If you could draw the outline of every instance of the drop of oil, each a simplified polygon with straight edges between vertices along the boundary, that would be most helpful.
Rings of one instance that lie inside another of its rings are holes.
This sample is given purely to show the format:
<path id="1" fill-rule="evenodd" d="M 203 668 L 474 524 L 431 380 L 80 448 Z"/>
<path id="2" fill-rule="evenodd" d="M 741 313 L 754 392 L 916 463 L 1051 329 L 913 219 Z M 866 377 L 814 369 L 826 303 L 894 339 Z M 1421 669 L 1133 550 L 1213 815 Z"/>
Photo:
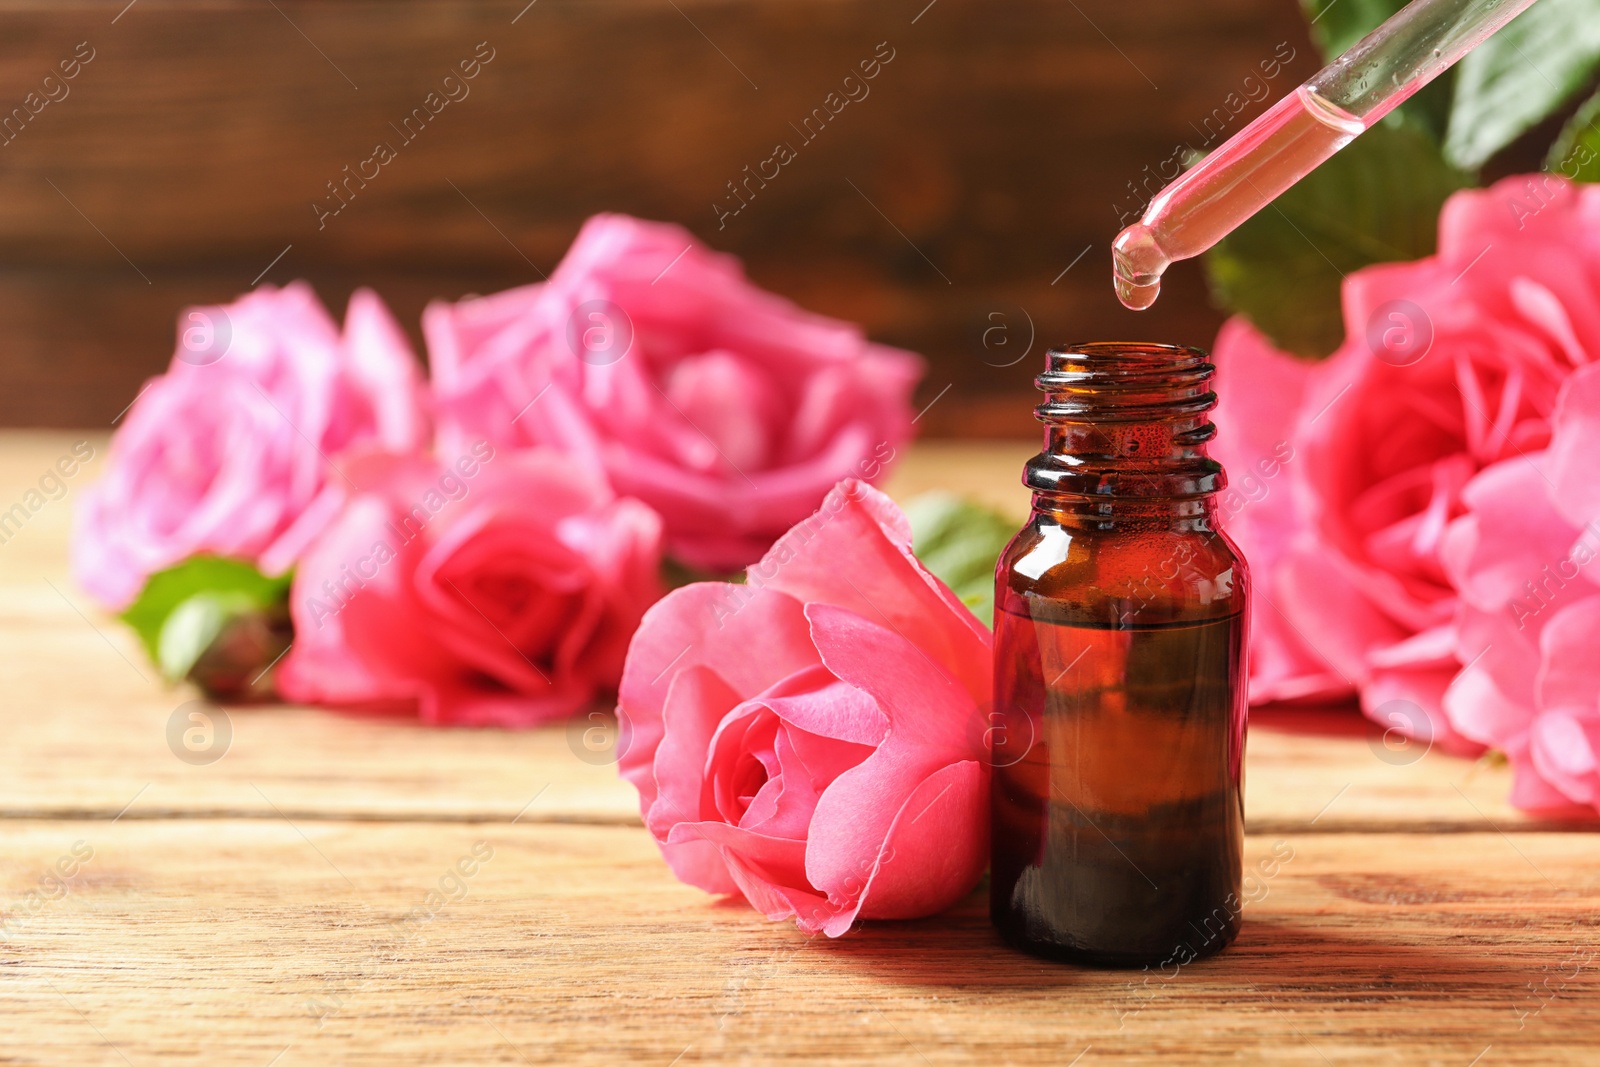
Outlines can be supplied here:
<path id="1" fill-rule="evenodd" d="M 1139 284 L 1118 271 L 1115 278 L 1115 288 L 1119 301 L 1126 307 L 1132 310 L 1145 310 L 1152 306 L 1160 295 L 1160 280 L 1144 284 Z"/>
<path id="2" fill-rule="evenodd" d="M 1171 262 L 1156 240 L 1150 228 L 1141 223 L 1136 223 L 1121 231 L 1112 246 L 1115 290 L 1121 303 L 1130 310 L 1146 310 L 1154 304 L 1160 293 L 1160 277 Z"/>

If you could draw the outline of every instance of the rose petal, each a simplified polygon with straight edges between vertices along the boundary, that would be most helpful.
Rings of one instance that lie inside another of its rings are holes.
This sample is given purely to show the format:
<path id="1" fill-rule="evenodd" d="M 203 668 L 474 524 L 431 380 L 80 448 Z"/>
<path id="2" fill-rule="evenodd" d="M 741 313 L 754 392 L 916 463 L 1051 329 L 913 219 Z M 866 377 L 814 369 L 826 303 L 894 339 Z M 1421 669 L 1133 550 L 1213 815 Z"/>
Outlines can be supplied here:
<path id="1" fill-rule="evenodd" d="M 896 817 L 860 902 L 860 918 L 891 919 L 935 914 L 957 903 L 974 886 L 988 862 L 988 782 L 983 763 L 967 760 L 935 771 L 909 796 Z"/>
<path id="2" fill-rule="evenodd" d="M 1573 707 L 1594 709 L 1600 706 L 1600 595 L 1593 595 L 1563 607 L 1552 615 L 1539 636 L 1541 668 L 1535 687 L 1539 706 L 1545 708 Z"/>
<path id="3" fill-rule="evenodd" d="M 1600 478 L 1596 478 L 1596 457 L 1600 452 L 1600 362 L 1580 370 L 1569 379 L 1563 389 L 1554 422 L 1554 432 L 1549 453 L 1550 480 L 1555 484 L 1554 503 L 1573 526 L 1586 526 L 1600 522 Z"/>
<path id="4" fill-rule="evenodd" d="M 846 609 L 813 603 L 806 608 L 819 653 L 833 674 L 871 694 L 890 720 L 889 735 L 873 754 L 860 765 L 840 775 L 819 799 L 809 838 L 806 871 L 809 883 L 833 897 L 846 894 L 850 878 L 864 879 L 863 865 L 876 856 L 903 801 L 931 774 L 954 763 L 982 758 L 978 736 L 970 727 L 978 717 L 977 705 L 953 678 L 908 641 Z"/>
<path id="5" fill-rule="evenodd" d="M 1539 576 L 1542 569 L 1564 558 L 1576 533 L 1553 506 L 1548 485 L 1534 458 L 1515 458 L 1487 467 L 1463 491 L 1463 500 L 1472 513 L 1454 523 L 1443 557 L 1446 569 L 1464 597 L 1483 610 L 1497 610 L 1524 593 L 1525 583 Z"/>
<path id="6" fill-rule="evenodd" d="M 1508 696 L 1498 686 L 1486 661 L 1497 654 L 1492 646 L 1476 664 L 1469 666 L 1454 677 L 1440 697 L 1440 704 L 1453 730 L 1464 738 L 1509 752 L 1525 741 L 1525 735 L 1532 718 L 1532 708 Z"/>
<path id="7" fill-rule="evenodd" d="M 633 637 L 619 690 L 619 772 L 640 791 L 641 810 L 648 811 L 656 796 L 655 778 L 650 772 L 663 736 L 663 710 L 672 674 L 699 665 L 712 666 L 742 700 L 760 694 L 773 682 L 820 663 L 800 603 L 782 593 L 723 583 L 698 583 L 675 590 L 648 610 Z M 754 635 L 759 635 L 761 656 L 749 655 Z"/>
<path id="8" fill-rule="evenodd" d="M 701 809 L 706 754 L 719 723 L 741 702 L 738 694 L 713 670 L 698 663 L 678 673 L 672 680 L 663 711 L 663 723 L 670 726 L 654 756 L 652 771 L 653 799 L 642 811 L 647 828 L 660 839 L 677 823 L 698 822 L 707 816 Z M 713 853 L 692 845 L 667 854 L 668 862 L 682 880 L 714 892 L 730 892 L 725 869 Z M 625 751 L 619 738 L 619 752 Z"/>
<path id="9" fill-rule="evenodd" d="M 990 699 L 991 641 L 989 631 L 942 582 L 932 576 L 912 554 L 910 528 L 900 510 L 883 494 L 860 481 L 841 482 L 828 496 L 819 512 L 783 536 L 749 573 L 751 585 L 777 590 L 805 603 L 818 602 L 846 608 L 891 630 L 921 650 L 924 660 L 940 664 L 962 684 L 975 702 Z"/>
<path id="10" fill-rule="evenodd" d="M 1344 560 L 1309 542 L 1299 542 L 1289 550 L 1275 575 L 1276 595 L 1266 601 L 1266 610 L 1280 614 L 1307 648 L 1350 685 L 1363 683 L 1370 674 L 1366 656 L 1371 647 L 1390 645 L 1405 638 L 1407 631 L 1378 609 L 1356 588 L 1345 567 Z"/>
<path id="11" fill-rule="evenodd" d="M 1456 673 L 1453 660 L 1448 667 L 1377 670 L 1362 690 L 1362 709 L 1367 716 L 1385 727 L 1454 755 L 1475 756 L 1482 752 L 1484 746 L 1457 732 L 1444 709 L 1443 698 Z"/>
<path id="12" fill-rule="evenodd" d="M 1583 709 L 1559 709 L 1544 714 L 1535 722 L 1530 740 L 1531 761 L 1539 776 L 1566 802 L 1600 806 L 1600 715 L 1592 703 Z M 1556 806 L 1548 803 L 1539 806 Z"/>

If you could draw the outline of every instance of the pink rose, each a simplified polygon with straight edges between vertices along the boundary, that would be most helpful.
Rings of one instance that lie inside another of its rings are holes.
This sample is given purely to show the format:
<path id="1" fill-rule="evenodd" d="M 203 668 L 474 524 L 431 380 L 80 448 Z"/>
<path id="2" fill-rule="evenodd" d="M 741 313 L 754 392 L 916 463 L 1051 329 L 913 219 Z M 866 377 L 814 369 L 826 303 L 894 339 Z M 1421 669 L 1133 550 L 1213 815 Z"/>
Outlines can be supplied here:
<path id="1" fill-rule="evenodd" d="M 911 432 L 910 396 L 922 370 L 913 354 L 867 342 L 854 325 L 808 313 L 748 282 L 735 258 L 708 250 L 678 226 L 646 222 L 618 214 L 591 218 L 547 283 L 427 309 L 424 320 L 445 448 L 484 438 L 499 446 L 548 444 L 583 459 L 620 492 L 648 502 L 663 516 L 669 552 L 693 567 L 730 570 L 755 560 L 784 530 L 813 511 L 833 483 L 848 476 L 877 480 Z"/>
<path id="2" fill-rule="evenodd" d="M 108 471 L 88 492 L 78 512 L 72 547 L 73 570 L 80 585 L 110 608 L 123 608 L 136 597 L 148 576 L 198 553 L 211 553 L 253 561 L 268 574 L 284 573 L 333 514 L 338 494 L 329 492 L 330 458 L 356 445 L 405 450 L 423 446 L 428 433 L 419 367 L 399 327 L 376 294 L 361 289 L 351 297 L 343 335 L 307 285 L 299 281 L 281 290 L 265 286 L 222 308 L 190 308 L 181 319 L 179 346 L 166 373 L 146 384 L 111 443 Z"/>
<path id="3" fill-rule="evenodd" d="M 1259 574 L 1253 698 L 1270 699 L 1355 688 L 1373 718 L 1462 752 L 1474 749 L 1442 712 L 1442 695 L 1464 659 L 1456 628 L 1458 593 L 1439 556 L 1445 529 L 1464 509 L 1462 489 L 1483 468 L 1545 447 L 1558 391 L 1574 369 L 1600 353 L 1600 187 L 1578 187 L 1541 176 L 1455 194 L 1440 214 L 1438 254 L 1415 262 L 1376 265 L 1350 275 L 1343 292 L 1347 341 L 1328 361 L 1298 366 L 1243 326 L 1229 325 L 1216 345 L 1224 402 L 1217 419 L 1223 462 L 1236 467 L 1259 457 L 1262 439 L 1279 433 L 1296 457 L 1287 464 L 1294 492 L 1273 492 L 1231 527 Z"/>
<path id="4" fill-rule="evenodd" d="M 1228 486 L 1218 500 L 1219 513 L 1230 537 L 1240 545 L 1250 564 L 1253 607 L 1250 626 L 1249 689 L 1251 703 L 1349 696 L 1353 687 L 1305 640 L 1280 607 L 1285 593 L 1275 581 L 1291 547 L 1308 541 L 1295 496 L 1295 471 L 1300 455 L 1295 446 L 1295 422 L 1315 364 L 1279 352 L 1245 320 L 1237 317 L 1225 323 L 1215 343 L 1215 360 L 1219 367 L 1215 383 L 1220 400 L 1212 420 L 1219 430 L 1210 452 L 1227 470 Z"/>
<path id="5" fill-rule="evenodd" d="M 297 567 L 291 598 L 296 643 L 279 670 L 279 689 L 293 701 L 373 709 L 413 708 L 429 724 L 522 727 L 570 714 L 617 685 L 629 639 L 647 606 L 659 597 L 659 517 L 636 500 L 618 499 L 550 450 L 498 453 L 484 441 L 451 462 L 378 454 L 353 459 L 346 469 L 357 490 Z"/>
<path id="6" fill-rule="evenodd" d="M 1600 809 L 1600 550 L 1600 466 L 1600 365 L 1589 365 L 1571 377 L 1561 393 L 1550 449 L 1504 460 L 1480 472 L 1463 491 L 1468 513 L 1451 524 L 1445 539 L 1445 566 L 1461 592 L 1461 653 L 1472 658 L 1444 694 L 1444 708 L 1461 734 L 1506 752 L 1515 771 L 1512 802 L 1524 808 L 1547 808 L 1581 804 Z"/>
<path id="7" fill-rule="evenodd" d="M 816 514 L 784 535 L 748 574 L 748 584 L 702 583 L 676 590 L 648 612 L 630 648 L 619 697 L 621 773 L 638 788 L 646 824 L 678 878 L 713 893 L 738 893 L 774 921 L 794 916 L 802 930 L 839 936 L 858 918 L 914 918 L 942 911 L 970 891 L 987 865 L 988 777 L 981 711 L 991 700 L 991 645 L 988 630 L 912 556 L 907 520 L 885 496 L 854 479 L 834 488 Z"/>

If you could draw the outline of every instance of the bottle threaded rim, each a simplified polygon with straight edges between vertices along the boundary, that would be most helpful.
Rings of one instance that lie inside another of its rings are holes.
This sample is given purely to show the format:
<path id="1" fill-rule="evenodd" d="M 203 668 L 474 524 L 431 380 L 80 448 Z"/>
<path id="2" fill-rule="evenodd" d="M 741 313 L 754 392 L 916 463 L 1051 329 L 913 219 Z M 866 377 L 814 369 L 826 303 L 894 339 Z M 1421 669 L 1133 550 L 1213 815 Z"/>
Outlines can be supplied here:
<path id="1" fill-rule="evenodd" d="M 1218 403 L 1210 385 L 1216 369 L 1203 350 L 1187 346 L 1142 342 L 1091 342 L 1050 348 L 1046 355 L 1046 368 L 1034 381 L 1047 398 L 1035 408 L 1036 417 L 1046 425 L 1046 449 L 1027 464 L 1023 482 L 1036 490 L 1091 496 L 1188 498 L 1213 494 L 1225 485 L 1220 466 L 1206 455 L 1205 445 L 1216 433 L 1207 415 Z"/>
<path id="2" fill-rule="evenodd" d="M 1128 342 L 1093 342 L 1052 348 L 1046 353 L 1047 367 L 1034 382 L 1048 397 L 1034 412 L 1046 425 L 1068 421 L 1153 421 L 1202 415 L 1216 406 L 1216 396 L 1209 386 L 1216 369 L 1203 350 L 1187 346 Z"/>

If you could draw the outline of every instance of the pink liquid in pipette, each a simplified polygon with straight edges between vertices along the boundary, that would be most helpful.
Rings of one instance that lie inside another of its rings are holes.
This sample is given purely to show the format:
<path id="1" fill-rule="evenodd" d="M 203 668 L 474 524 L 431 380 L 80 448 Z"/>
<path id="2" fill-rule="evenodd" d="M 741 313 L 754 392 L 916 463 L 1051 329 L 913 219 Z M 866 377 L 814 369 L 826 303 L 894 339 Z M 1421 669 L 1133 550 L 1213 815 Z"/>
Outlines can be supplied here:
<path id="1" fill-rule="evenodd" d="M 1152 306 L 1159 294 L 1161 275 L 1170 264 L 1204 252 L 1343 147 L 1365 128 L 1362 121 L 1320 98 L 1304 85 L 1283 99 L 1156 196 L 1148 206 L 1141 220 L 1123 230 L 1113 243 L 1114 279 L 1118 297 L 1129 309 L 1142 310 Z"/>

